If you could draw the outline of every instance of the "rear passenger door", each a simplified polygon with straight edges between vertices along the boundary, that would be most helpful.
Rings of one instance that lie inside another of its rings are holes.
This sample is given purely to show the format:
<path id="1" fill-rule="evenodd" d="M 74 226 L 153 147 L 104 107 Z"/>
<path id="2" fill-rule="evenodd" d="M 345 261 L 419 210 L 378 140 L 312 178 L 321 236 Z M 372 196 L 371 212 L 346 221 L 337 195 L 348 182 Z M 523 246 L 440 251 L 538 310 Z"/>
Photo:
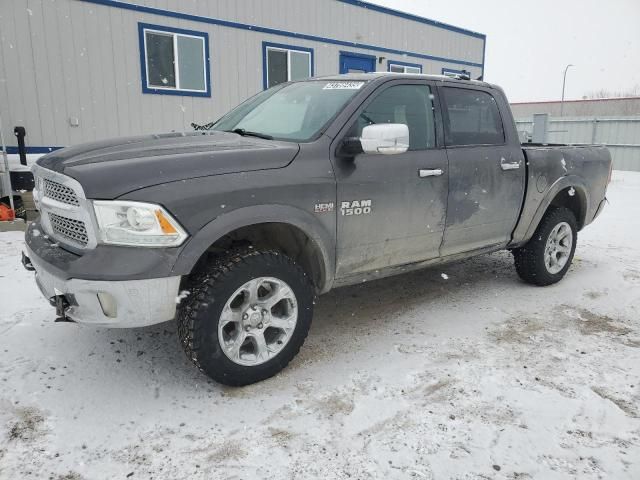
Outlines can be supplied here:
<path id="1" fill-rule="evenodd" d="M 492 246 L 505 245 L 510 239 L 518 218 L 524 194 L 526 172 L 523 153 L 518 140 L 506 137 L 510 130 L 505 133 L 503 117 L 510 122 L 510 114 L 501 111 L 492 88 L 453 85 L 439 88 L 442 107 L 445 137 L 449 167 L 449 185 L 447 215 L 441 254 L 445 256 Z"/>
<path id="2" fill-rule="evenodd" d="M 351 158 L 335 158 L 334 163 L 337 182 L 338 213 L 337 220 L 337 276 L 342 277 L 438 257 L 443 234 L 447 196 L 447 162 L 445 149 L 438 147 L 435 117 L 437 100 L 432 93 L 432 87 L 422 81 L 393 81 L 380 86 L 355 114 L 342 132 L 341 137 L 360 137 L 366 125 L 389 123 L 408 125 L 410 147 L 406 153 L 394 155 L 361 154 Z"/>

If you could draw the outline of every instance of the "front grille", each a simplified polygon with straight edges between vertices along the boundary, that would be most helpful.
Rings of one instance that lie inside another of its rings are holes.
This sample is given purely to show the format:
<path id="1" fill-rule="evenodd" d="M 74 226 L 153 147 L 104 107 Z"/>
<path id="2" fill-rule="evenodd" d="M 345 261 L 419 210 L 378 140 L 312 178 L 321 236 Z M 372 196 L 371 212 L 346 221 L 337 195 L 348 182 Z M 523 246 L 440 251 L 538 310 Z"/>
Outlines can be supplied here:
<path id="1" fill-rule="evenodd" d="M 54 233 L 82 246 L 86 246 L 89 240 L 85 224 L 83 221 L 73 219 L 65 217 L 49 212 L 48 215 L 51 226 Z"/>
<path id="2" fill-rule="evenodd" d="M 78 198 L 73 189 L 52 180 L 44 178 L 43 181 L 43 194 L 47 197 L 65 204 L 76 206 L 80 205 Z"/>
<path id="3" fill-rule="evenodd" d="M 32 168 L 37 188 L 34 192 L 34 198 L 37 202 L 41 215 L 41 225 L 45 233 L 63 246 L 68 247 L 74 251 L 92 249 L 97 246 L 97 241 L 95 229 L 90 211 L 91 203 L 86 198 L 81 184 L 75 179 L 42 167 L 36 163 Z"/>

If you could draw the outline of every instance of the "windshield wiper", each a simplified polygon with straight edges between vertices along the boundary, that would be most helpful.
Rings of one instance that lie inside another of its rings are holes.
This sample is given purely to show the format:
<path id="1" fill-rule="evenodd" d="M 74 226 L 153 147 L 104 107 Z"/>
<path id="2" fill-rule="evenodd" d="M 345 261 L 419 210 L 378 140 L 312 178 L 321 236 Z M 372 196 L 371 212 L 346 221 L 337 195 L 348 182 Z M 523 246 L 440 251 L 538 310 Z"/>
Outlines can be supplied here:
<path id="1" fill-rule="evenodd" d="M 273 137 L 269 135 L 260 133 L 258 132 L 248 131 L 242 128 L 238 128 L 231 130 L 227 130 L 228 133 L 235 133 L 244 137 L 244 136 L 248 136 L 260 138 L 268 140 L 273 140 Z"/>

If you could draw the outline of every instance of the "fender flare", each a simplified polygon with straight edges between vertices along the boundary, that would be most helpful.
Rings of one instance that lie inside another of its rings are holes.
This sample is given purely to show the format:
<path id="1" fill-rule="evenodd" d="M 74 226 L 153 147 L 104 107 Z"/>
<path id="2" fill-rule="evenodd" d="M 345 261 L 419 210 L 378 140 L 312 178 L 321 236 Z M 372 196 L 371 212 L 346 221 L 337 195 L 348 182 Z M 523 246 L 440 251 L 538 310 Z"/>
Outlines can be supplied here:
<path id="1" fill-rule="evenodd" d="M 515 246 L 519 246 L 527 242 L 533 236 L 541 221 L 544 215 L 555 198 L 561 191 L 573 187 L 580 201 L 584 218 L 578 218 L 578 225 L 584 225 L 590 208 L 590 199 L 587 186 L 581 177 L 574 175 L 568 175 L 559 178 L 548 188 L 539 204 L 528 225 L 523 235 L 519 238 L 518 231 L 522 232 L 519 226 L 514 233 L 514 242 Z M 534 201 L 534 197 L 527 196 L 525 202 Z M 521 221 L 526 221 L 524 209 Z M 535 188 L 535 185 L 529 185 L 529 188 Z"/>
<path id="2" fill-rule="evenodd" d="M 275 204 L 244 207 L 231 211 L 212 220 L 191 237 L 184 246 L 173 267 L 173 273 L 179 275 L 186 275 L 190 274 L 196 263 L 212 244 L 239 228 L 268 223 L 279 223 L 288 224 L 299 229 L 309 237 L 320 254 L 323 271 L 321 275 L 321 283 L 318 287 L 320 293 L 324 293 L 330 289 L 333 282 L 335 270 L 335 241 L 330 233 L 311 213 L 295 207 Z"/>

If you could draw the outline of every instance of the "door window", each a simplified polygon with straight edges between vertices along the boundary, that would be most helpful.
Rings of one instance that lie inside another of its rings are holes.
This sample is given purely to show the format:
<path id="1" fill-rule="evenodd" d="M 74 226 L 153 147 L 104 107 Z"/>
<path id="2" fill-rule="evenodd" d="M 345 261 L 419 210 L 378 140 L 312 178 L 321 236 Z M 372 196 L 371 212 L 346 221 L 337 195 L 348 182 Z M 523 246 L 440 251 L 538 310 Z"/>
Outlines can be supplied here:
<path id="1" fill-rule="evenodd" d="M 483 145 L 502 145 L 505 141 L 503 125 L 495 98 L 488 93 L 478 90 L 446 87 L 442 89 L 445 106 L 444 116 L 446 142 L 448 146 Z"/>
<path id="2" fill-rule="evenodd" d="M 435 147 L 435 127 L 433 97 L 429 85 L 399 85 L 388 88 L 381 93 L 361 112 L 349 136 L 361 137 L 363 128 L 369 125 L 387 123 L 404 124 L 408 126 L 410 143 L 409 150 L 423 150 Z"/>

